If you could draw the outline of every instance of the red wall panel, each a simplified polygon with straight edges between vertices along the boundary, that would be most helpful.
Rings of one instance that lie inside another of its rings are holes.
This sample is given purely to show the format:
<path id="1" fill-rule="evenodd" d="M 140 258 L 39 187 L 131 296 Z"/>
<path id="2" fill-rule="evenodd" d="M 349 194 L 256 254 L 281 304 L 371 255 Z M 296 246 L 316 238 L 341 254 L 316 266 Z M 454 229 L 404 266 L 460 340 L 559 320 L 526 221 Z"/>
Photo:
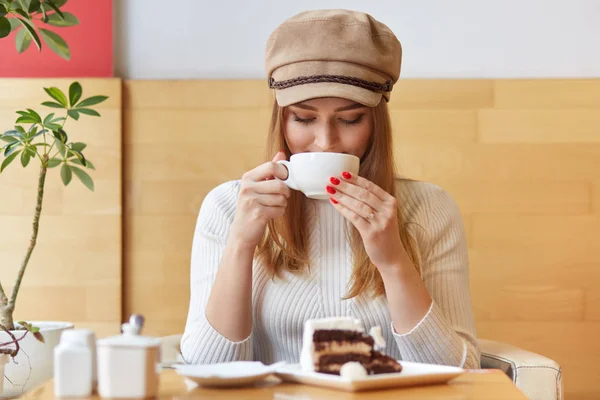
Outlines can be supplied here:
<path id="1" fill-rule="evenodd" d="M 62 59 L 43 44 L 41 54 L 33 42 L 23 54 L 17 54 L 15 43 L 15 31 L 8 37 L 0 40 L 0 77 L 108 77 L 113 76 L 113 35 L 112 0 L 70 0 L 60 9 L 73 13 L 79 20 L 81 24 L 71 27 L 56 27 L 45 25 L 44 28 L 55 32 L 62 36 L 70 47 L 71 57 L 69 61 Z"/>

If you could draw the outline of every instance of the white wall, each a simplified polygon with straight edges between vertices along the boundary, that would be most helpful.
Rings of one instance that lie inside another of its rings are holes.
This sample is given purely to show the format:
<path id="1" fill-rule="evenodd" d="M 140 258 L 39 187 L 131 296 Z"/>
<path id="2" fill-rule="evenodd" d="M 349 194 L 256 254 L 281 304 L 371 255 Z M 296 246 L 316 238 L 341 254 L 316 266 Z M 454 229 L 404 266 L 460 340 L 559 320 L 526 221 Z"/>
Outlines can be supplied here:
<path id="1" fill-rule="evenodd" d="M 515 77 L 600 77 L 600 0 L 298 0 L 294 1 L 284 0 L 115 0 L 115 69 L 118 76 L 134 79 L 247 78 L 264 78 L 264 47 L 270 32 L 285 19 L 305 9 L 347 8 L 365 11 L 387 24 L 396 34 L 404 46 L 402 76 L 413 78 L 492 78 Z"/>

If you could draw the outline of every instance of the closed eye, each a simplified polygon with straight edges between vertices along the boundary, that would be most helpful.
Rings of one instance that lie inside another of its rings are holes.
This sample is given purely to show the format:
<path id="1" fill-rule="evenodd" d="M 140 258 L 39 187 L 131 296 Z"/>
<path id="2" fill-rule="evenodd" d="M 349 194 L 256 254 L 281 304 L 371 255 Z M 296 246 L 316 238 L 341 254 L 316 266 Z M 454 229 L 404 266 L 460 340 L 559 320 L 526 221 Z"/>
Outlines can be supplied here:
<path id="1" fill-rule="evenodd" d="M 294 112 L 294 121 L 307 125 L 314 121 L 316 118 L 303 119 L 299 117 Z"/>
<path id="2" fill-rule="evenodd" d="M 341 122 L 347 125 L 353 125 L 357 124 L 361 122 L 364 116 L 364 114 L 362 114 L 353 120 L 350 120 L 340 119 Z"/>

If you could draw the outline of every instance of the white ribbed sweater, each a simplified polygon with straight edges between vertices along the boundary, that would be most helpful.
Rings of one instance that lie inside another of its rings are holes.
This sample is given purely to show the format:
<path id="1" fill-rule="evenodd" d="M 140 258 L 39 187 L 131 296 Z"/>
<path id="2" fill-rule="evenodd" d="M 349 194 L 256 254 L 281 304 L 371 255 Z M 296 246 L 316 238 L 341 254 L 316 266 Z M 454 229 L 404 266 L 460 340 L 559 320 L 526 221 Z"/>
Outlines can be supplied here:
<path id="1" fill-rule="evenodd" d="M 441 188 L 430 183 L 402 180 L 398 182 L 399 202 L 410 232 L 418 244 L 422 279 L 433 300 L 432 305 L 425 317 L 407 334 L 399 335 L 393 331 L 386 298 L 382 296 L 374 299 L 362 296 L 347 300 L 340 300 L 345 294 L 352 267 L 352 254 L 344 232 L 345 219 L 327 201 L 309 200 L 307 216 L 312 227 L 310 244 L 311 272 L 300 276 L 285 272 L 280 279 L 273 280 L 259 261 L 254 261 L 252 292 L 253 314 L 253 327 L 251 335 L 243 341 L 233 342 L 224 337 L 210 325 L 205 316 L 205 309 L 234 216 L 240 181 L 227 182 L 215 188 L 206 196 L 199 213 L 193 241 L 191 268 L 191 295 L 187 321 L 181 344 L 182 356 L 187 363 L 213 363 L 240 360 L 256 360 L 268 364 L 279 361 L 299 363 L 304 322 L 309 319 L 340 316 L 351 316 L 362 321 L 367 332 L 372 326 L 381 326 L 387 344 L 384 352 L 392 357 L 408 361 L 462 366 L 466 368 L 480 368 L 480 352 L 475 337 L 475 329 L 470 297 L 467 247 L 461 214 L 453 199 Z"/>

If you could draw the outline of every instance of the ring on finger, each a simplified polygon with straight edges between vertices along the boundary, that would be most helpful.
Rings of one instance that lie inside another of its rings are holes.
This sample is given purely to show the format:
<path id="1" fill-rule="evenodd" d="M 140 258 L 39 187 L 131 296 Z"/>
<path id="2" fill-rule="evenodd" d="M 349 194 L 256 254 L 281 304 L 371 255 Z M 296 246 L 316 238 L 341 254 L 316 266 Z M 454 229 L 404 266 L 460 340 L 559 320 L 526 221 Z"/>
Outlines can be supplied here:
<path id="1" fill-rule="evenodd" d="M 371 221 L 372 220 L 373 220 L 375 216 L 374 212 L 372 212 L 367 216 L 367 220 Z"/>

